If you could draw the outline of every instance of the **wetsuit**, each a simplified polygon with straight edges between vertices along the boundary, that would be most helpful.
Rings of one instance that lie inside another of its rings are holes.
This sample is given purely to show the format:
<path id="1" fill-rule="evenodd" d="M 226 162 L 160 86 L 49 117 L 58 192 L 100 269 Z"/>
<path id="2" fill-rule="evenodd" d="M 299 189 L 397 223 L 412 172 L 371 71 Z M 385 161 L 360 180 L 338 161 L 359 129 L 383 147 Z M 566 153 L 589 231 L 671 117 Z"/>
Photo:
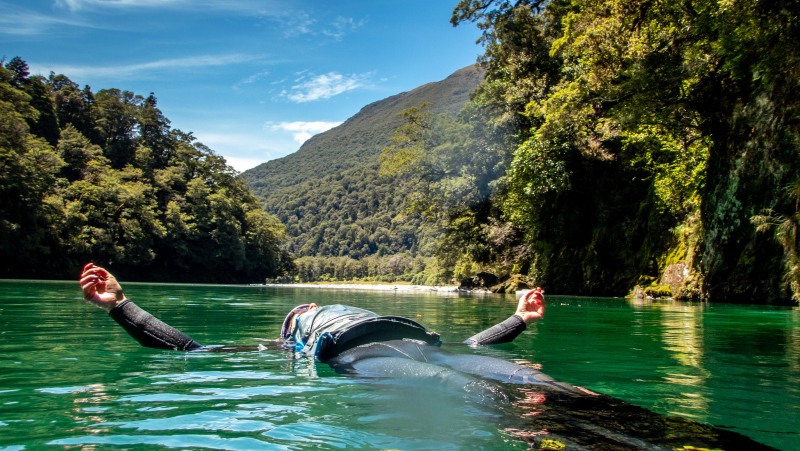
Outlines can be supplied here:
<path id="1" fill-rule="evenodd" d="M 472 376 L 522 384 L 541 384 L 560 391 L 576 391 L 573 386 L 556 382 L 548 376 L 534 369 L 492 357 L 468 354 L 453 354 L 441 349 L 439 336 L 410 319 L 394 316 L 380 316 L 368 310 L 337 304 L 313 309 L 297 317 L 295 331 L 286 342 L 298 352 L 314 356 L 317 360 L 327 363 L 338 372 L 377 377 L 435 377 L 447 382 L 461 385 L 470 384 Z M 161 321 L 128 300 L 108 312 L 129 334 L 144 346 L 155 348 L 190 351 L 206 348 L 185 334 Z M 510 342 L 526 329 L 526 324 L 520 317 L 513 315 L 506 320 L 467 339 L 465 343 L 471 345 L 493 344 Z"/>

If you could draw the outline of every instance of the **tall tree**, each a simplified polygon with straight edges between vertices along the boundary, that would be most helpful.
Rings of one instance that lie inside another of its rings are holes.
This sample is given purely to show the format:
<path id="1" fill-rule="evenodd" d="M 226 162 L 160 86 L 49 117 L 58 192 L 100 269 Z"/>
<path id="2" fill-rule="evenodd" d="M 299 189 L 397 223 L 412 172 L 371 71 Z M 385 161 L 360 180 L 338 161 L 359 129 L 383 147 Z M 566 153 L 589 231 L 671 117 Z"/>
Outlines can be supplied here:
<path id="1" fill-rule="evenodd" d="M 5 66 L 5 67 L 11 74 L 9 81 L 14 88 L 22 88 L 30 75 L 28 63 L 18 56 L 11 59 Z"/>
<path id="2" fill-rule="evenodd" d="M 727 302 L 758 297 L 773 300 L 786 299 L 785 285 L 779 279 L 780 250 L 755 234 L 749 217 L 776 204 L 781 186 L 785 186 L 798 163 L 797 140 L 797 48 L 788 37 L 796 34 L 798 3 L 757 1 L 639 2 L 626 0 L 523 2 L 464 0 L 456 8 L 452 22 L 478 21 L 484 32 L 487 87 L 503 87 L 498 93 L 516 93 L 521 95 L 494 96 L 494 101 L 513 115 L 525 117 L 530 128 L 521 134 L 509 172 L 505 216 L 524 228 L 534 248 L 531 275 L 560 289 L 592 293 L 608 290 L 618 293 L 640 276 L 655 278 L 668 263 L 684 262 L 692 268 L 693 279 L 683 294 Z M 540 24 L 540 33 L 507 26 L 512 23 Z M 533 79 L 546 89 L 530 89 Z M 537 58 L 523 60 L 524 49 Z M 535 67 L 519 61 L 539 61 Z M 516 72 L 533 76 L 507 76 Z"/>

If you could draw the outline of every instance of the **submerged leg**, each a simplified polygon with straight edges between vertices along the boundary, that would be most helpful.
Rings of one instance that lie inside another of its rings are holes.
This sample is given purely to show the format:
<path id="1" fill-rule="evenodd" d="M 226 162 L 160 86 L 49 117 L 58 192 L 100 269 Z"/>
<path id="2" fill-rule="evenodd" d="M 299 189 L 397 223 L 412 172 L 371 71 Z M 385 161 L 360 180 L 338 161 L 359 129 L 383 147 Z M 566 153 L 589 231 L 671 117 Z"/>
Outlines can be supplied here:
<path id="1" fill-rule="evenodd" d="M 491 400 L 497 402 L 504 402 L 508 400 L 507 396 L 497 385 L 444 366 L 431 363 L 429 352 L 439 348 L 413 340 L 395 340 L 386 342 L 372 343 L 349 350 L 326 362 L 337 372 L 353 374 L 364 377 L 387 378 L 409 380 L 425 380 L 426 387 L 437 386 L 445 390 L 460 391 L 477 400 Z"/>
<path id="2" fill-rule="evenodd" d="M 531 384 L 545 386 L 553 390 L 581 394 L 586 394 L 586 392 L 572 385 L 556 381 L 551 377 L 535 369 L 494 357 L 477 355 L 459 354 L 453 354 L 440 349 L 436 349 L 428 354 L 431 362 L 466 374 L 513 384 Z"/>
<path id="3" fill-rule="evenodd" d="M 438 347 L 414 340 L 393 340 L 384 342 L 373 343 L 348 350 L 327 362 L 338 372 L 355 372 L 362 375 L 367 372 L 381 376 L 398 377 L 411 377 L 419 375 L 447 374 L 450 379 L 459 375 L 474 381 L 476 377 L 483 380 L 489 379 L 506 383 L 523 384 L 533 384 L 547 387 L 555 391 L 587 394 L 571 385 L 558 382 L 538 370 L 497 358 L 485 356 L 452 354 Z M 376 358 L 397 358 L 397 362 L 385 368 L 379 368 Z"/>
<path id="4" fill-rule="evenodd" d="M 464 385 L 473 379 L 451 369 L 429 363 L 429 359 L 427 355 L 429 345 L 415 341 L 394 340 L 383 342 L 377 342 L 351 349 L 331 359 L 327 362 L 336 372 L 353 373 L 367 377 L 387 377 L 398 378 L 433 377 L 446 381 L 453 381 L 457 384 Z"/>
<path id="5" fill-rule="evenodd" d="M 435 388 L 441 392 L 462 393 L 477 402 L 483 402 L 504 403 L 508 401 L 507 395 L 497 386 L 486 381 L 474 378 L 460 372 L 441 366 L 400 357 L 372 357 L 354 362 L 350 367 L 350 372 L 362 377 L 387 378 L 405 381 L 419 381 L 427 388 Z"/>

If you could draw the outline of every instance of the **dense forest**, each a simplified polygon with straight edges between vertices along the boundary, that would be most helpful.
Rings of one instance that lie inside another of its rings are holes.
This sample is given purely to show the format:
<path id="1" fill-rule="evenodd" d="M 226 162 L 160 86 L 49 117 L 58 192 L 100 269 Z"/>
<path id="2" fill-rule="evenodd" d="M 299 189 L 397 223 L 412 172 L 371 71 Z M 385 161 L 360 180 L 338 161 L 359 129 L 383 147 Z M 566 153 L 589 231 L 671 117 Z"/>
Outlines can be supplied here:
<path id="1" fill-rule="evenodd" d="M 264 211 L 244 181 L 219 157 L 188 134 L 170 127 L 170 122 L 157 107 L 155 95 L 145 97 L 114 88 L 93 92 L 88 86 L 81 88 L 64 75 L 30 76 L 26 61 L 16 56 L 0 65 L 0 277 L 75 278 L 86 261 L 107 265 L 126 279 L 160 281 L 260 282 L 291 266 L 291 260 L 284 249 L 285 232 L 281 222 Z"/>
<path id="2" fill-rule="evenodd" d="M 405 108 L 393 134 L 337 171 L 295 179 L 325 205 L 344 206 L 349 213 L 334 215 L 317 205 L 291 203 L 309 197 L 299 193 L 266 203 L 289 222 L 295 252 L 302 256 L 302 278 L 375 277 L 376 271 L 388 277 L 401 266 L 413 280 L 451 282 L 487 272 L 545 286 L 549 292 L 591 295 L 625 295 L 636 289 L 652 294 L 722 302 L 790 303 L 800 295 L 800 249 L 797 232 L 800 219 L 799 49 L 794 40 L 800 33 L 799 2 L 754 0 L 674 2 L 535 0 L 462 0 L 455 6 L 451 24 L 476 23 L 483 32 L 480 42 L 485 50 L 479 61 L 484 77 L 467 106 L 456 117 L 418 103 Z M 357 218 L 363 223 L 372 215 L 369 193 L 375 206 L 387 206 L 381 223 L 349 233 Z M 276 162 L 273 170 L 295 171 Z M 248 178 L 256 186 L 264 179 Z"/>
<path id="3" fill-rule="evenodd" d="M 622 295 L 633 286 L 666 285 L 662 290 L 682 298 L 729 302 L 788 302 L 800 294 L 798 247 L 800 135 L 800 50 L 795 42 L 800 33 L 800 4 L 796 1 L 742 1 L 648 2 L 622 0 L 576 1 L 461 0 L 453 12 L 452 23 L 476 22 L 483 32 L 485 80 L 473 98 L 472 112 L 462 121 L 472 132 L 473 159 L 466 174 L 439 177 L 436 149 L 444 139 L 426 132 L 430 124 L 417 131 L 428 151 L 419 155 L 417 166 L 434 168 L 423 175 L 441 200 L 452 196 L 448 187 L 468 183 L 473 191 L 488 194 L 471 205 L 456 205 L 436 214 L 456 247 L 449 256 L 525 275 L 554 292 Z M 485 171 L 486 150 L 505 166 L 493 175 Z"/>

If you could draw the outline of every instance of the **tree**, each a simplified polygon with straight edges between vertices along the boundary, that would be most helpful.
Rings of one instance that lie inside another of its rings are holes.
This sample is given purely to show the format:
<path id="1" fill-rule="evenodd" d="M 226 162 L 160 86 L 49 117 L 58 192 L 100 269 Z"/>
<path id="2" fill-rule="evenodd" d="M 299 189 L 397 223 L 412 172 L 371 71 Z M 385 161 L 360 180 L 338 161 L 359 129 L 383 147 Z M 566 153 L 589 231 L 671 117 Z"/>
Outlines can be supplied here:
<path id="1" fill-rule="evenodd" d="M 78 85 L 64 75 L 57 75 L 51 71 L 48 81 L 50 88 L 53 92 L 55 105 L 55 109 L 59 126 L 63 129 L 70 125 L 96 144 L 100 143 L 93 128 L 91 113 L 92 105 L 95 97 L 88 86 L 81 90 Z"/>
<path id="2" fill-rule="evenodd" d="M 780 206 L 783 212 L 773 209 L 767 209 L 762 214 L 753 216 L 751 220 L 757 227 L 758 232 L 772 232 L 775 240 L 781 245 L 784 251 L 784 279 L 792 293 L 795 302 L 800 302 L 800 178 L 798 178 L 785 188 L 785 193 Z"/>
<path id="3" fill-rule="evenodd" d="M 124 91 L 117 89 L 100 90 L 95 97 L 91 112 L 94 126 L 93 132 L 97 137 L 99 144 L 115 169 L 120 169 L 133 160 L 137 146 L 135 138 L 137 125 L 135 113 L 136 104 L 142 100 L 129 91 Z"/>
<path id="4" fill-rule="evenodd" d="M 49 78 L 28 77 L 24 61 L 16 59 L 0 70 L 0 277 L 72 277 L 86 260 L 106 265 L 129 278 L 144 280 L 259 282 L 291 268 L 290 258 L 283 248 L 284 229 L 277 219 L 264 212 L 245 184 L 225 160 L 187 134 L 170 128 L 168 119 L 158 110 L 154 94 L 146 98 L 116 88 L 94 94 L 88 86 L 81 90 L 68 77 L 51 73 Z"/>
<path id="5" fill-rule="evenodd" d="M 16 88 L 22 88 L 30 75 L 28 64 L 20 57 L 16 56 L 6 63 L 5 68 L 11 72 L 12 76 L 10 80 L 11 85 Z"/>
<path id="6" fill-rule="evenodd" d="M 50 245 L 54 238 L 52 229 L 49 222 L 50 216 L 58 213 L 50 211 L 50 205 L 45 201 L 51 193 L 56 183 L 56 177 L 63 163 L 44 140 L 31 134 L 24 116 L 15 110 L 13 103 L 0 99 L 0 258 L 3 272 L 10 275 L 21 275 L 28 271 L 43 273 L 51 267 L 42 257 L 50 253 Z"/>

